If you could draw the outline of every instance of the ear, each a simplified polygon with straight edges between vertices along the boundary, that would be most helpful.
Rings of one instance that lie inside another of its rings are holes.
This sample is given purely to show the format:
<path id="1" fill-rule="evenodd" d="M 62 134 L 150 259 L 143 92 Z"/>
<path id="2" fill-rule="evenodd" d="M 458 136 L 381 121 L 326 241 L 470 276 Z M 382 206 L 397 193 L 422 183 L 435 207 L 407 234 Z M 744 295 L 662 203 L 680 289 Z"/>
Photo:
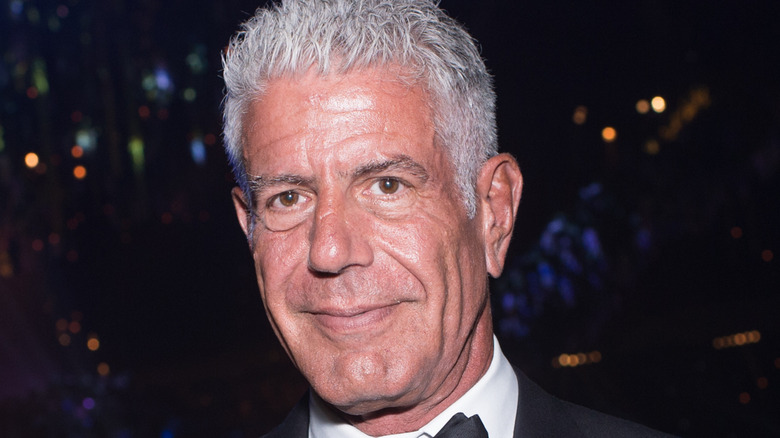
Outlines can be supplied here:
<path id="1" fill-rule="evenodd" d="M 248 202 L 246 200 L 243 191 L 238 187 L 234 187 L 231 192 L 235 210 L 236 212 L 239 223 L 244 233 L 249 240 L 250 221 L 252 220 Z"/>
<path id="2" fill-rule="evenodd" d="M 498 277 L 502 272 L 521 196 L 523 181 L 521 172 L 516 161 L 510 154 L 502 153 L 489 159 L 482 167 L 478 176 L 477 185 L 477 194 L 480 211 L 478 217 L 481 223 L 483 233 L 486 263 L 488 273 L 494 277 Z"/>

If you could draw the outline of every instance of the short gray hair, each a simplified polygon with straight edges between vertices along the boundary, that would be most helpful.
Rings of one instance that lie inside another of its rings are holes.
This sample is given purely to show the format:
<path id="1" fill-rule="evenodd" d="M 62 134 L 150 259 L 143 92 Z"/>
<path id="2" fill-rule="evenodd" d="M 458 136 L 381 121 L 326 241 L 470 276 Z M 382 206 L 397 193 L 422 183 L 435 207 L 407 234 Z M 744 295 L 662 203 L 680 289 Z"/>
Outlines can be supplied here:
<path id="1" fill-rule="evenodd" d="M 461 25 L 444 13 L 433 0 L 286 0 L 257 10 L 254 16 L 242 24 L 240 31 L 233 36 L 223 56 L 223 75 L 226 85 L 223 109 L 225 147 L 237 181 L 251 203 L 251 194 L 242 151 L 244 144 L 244 119 L 252 101 L 262 97 L 268 82 L 276 78 L 302 74 L 314 67 L 319 74 L 341 73 L 393 64 L 400 66 L 415 82 L 424 87 L 429 97 L 437 140 L 446 147 L 456 173 L 455 180 L 460 190 L 469 217 L 473 217 L 476 210 L 475 188 L 477 173 L 484 162 L 498 152 L 495 117 L 495 94 L 492 81 L 473 39 Z"/>

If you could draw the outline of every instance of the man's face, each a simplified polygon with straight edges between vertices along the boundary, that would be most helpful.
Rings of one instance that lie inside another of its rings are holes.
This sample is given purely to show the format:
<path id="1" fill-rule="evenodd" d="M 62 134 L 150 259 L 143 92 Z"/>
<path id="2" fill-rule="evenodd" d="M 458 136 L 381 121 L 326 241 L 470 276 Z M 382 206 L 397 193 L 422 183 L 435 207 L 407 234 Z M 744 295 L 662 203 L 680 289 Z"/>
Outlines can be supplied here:
<path id="1" fill-rule="evenodd" d="M 252 105 L 246 117 L 245 157 L 248 172 L 255 182 L 253 205 L 257 214 L 253 253 L 260 291 L 271 325 L 295 364 L 322 398 L 349 414 L 362 415 L 389 407 L 433 406 L 453 393 L 469 362 L 477 361 L 483 372 L 493 350 L 487 293 L 484 235 L 477 219 L 468 219 L 454 181 L 453 170 L 445 150 L 436 143 L 426 94 L 421 89 L 403 85 L 387 72 L 372 70 L 320 77 L 310 73 L 301 78 L 273 80 L 264 95 Z M 240 192 L 235 191 L 236 207 L 246 232 L 247 224 Z"/>

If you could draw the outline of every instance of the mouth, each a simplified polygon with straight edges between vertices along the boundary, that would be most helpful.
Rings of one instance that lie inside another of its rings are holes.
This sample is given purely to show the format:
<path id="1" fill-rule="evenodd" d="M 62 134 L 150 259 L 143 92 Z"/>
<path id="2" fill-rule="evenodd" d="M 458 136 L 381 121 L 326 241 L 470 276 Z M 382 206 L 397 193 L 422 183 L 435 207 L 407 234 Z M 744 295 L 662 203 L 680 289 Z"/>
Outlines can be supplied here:
<path id="1" fill-rule="evenodd" d="M 365 308 L 330 310 L 325 310 L 310 312 L 317 324 L 329 332 L 343 335 L 359 333 L 379 327 L 393 312 L 400 303 L 394 303 L 386 305 Z"/>

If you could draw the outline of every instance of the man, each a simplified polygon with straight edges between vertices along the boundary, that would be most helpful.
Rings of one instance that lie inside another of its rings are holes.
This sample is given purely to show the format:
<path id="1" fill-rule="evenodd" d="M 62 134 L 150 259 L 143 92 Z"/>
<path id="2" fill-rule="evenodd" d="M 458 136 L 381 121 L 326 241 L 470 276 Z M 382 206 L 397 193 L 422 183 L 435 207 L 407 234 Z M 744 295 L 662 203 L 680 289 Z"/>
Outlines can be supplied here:
<path id="1" fill-rule="evenodd" d="M 522 175 L 512 156 L 497 153 L 492 82 L 469 34 L 428 0 L 297 0 L 260 9 L 233 39 L 223 59 L 226 94 L 224 105 L 225 144 L 240 187 L 232 191 L 238 218 L 252 251 L 261 295 L 270 324 L 293 362 L 313 388 L 271 437 L 464 436 L 655 436 L 648 429 L 561 402 L 544 393 L 507 362 L 493 334 L 487 279 L 501 273 L 521 195 Z"/>

